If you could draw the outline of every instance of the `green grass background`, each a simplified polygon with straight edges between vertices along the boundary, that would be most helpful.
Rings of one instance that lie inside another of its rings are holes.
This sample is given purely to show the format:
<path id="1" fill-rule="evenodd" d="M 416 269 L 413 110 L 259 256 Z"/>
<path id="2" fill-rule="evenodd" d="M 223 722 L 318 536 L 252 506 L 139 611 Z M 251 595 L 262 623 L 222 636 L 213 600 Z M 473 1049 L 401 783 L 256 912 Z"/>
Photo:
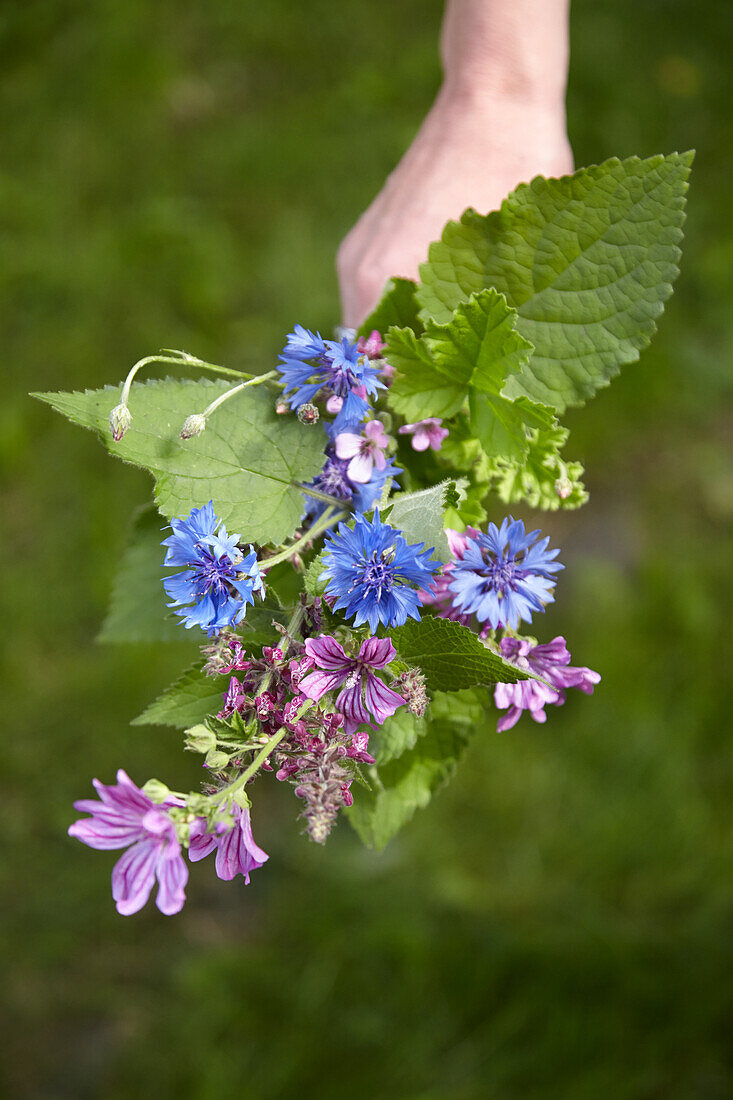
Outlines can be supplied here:
<path id="1" fill-rule="evenodd" d="M 270 782 L 257 792 L 256 835 L 273 857 L 249 887 L 219 883 L 207 865 L 194 868 L 185 912 L 166 920 L 152 906 L 132 920 L 117 917 L 108 893 L 113 854 L 94 854 L 66 837 L 72 801 L 123 764 L 140 783 L 153 774 L 185 788 L 198 782 L 198 760 L 181 753 L 178 733 L 127 725 L 187 660 L 186 646 L 160 651 L 94 645 L 131 513 L 150 494 L 148 477 L 105 456 L 97 441 L 26 397 L 26 391 L 116 383 L 138 357 L 164 344 L 246 369 L 268 367 L 293 321 L 328 330 L 338 319 L 333 257 L 338 242 L 407 146 L 438 85 L 439 0 L 268 1 L 8 0 L 0 8 L 0 342 L 3 377 L 0 429 L 3 618 L 1 779 L 2 1095 L 11 1097 L 382 1098 L 401 1100 L 723 1098 L 732 1096 L 733 857 L 730 604 L 733 474 L 730 464 L 733 242 L 730 63 L 733 11 L 725 0 L 574 0 L 569 120 L 577 162 L 697 147 L 682 275 L 654 346 L 586 409 L 572 412 L 570 454 L 586 462 L 591 501 L 583 510 L 542 520 L 568 565 L 541 633 L 565 632 L 576 658 L 604 674 L 594 699 L 573 698 L 541 728 L 525 720 L 510 734 L 480 728 L 454 782 L 379 857 L 364 850 L 344 823 L 322 852 L 301 837 L 290 790 Z"/>

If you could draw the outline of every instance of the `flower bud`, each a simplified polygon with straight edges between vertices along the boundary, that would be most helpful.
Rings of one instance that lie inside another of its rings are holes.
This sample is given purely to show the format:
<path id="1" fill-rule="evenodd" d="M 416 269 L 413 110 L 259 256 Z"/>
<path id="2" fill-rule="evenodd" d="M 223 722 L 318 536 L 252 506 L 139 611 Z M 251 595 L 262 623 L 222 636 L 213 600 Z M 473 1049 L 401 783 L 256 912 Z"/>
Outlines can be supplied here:
<path id="1" fill-rule="evenodd" d="M 319 409 L 311 403 L 304 403 L 298 407 L 297 414 L 298 419 L 302 424 L 311 425 L 316 424 L 320 417 Z"/>
<path id="2" fill-rule="evenodd" d="M 206 424 L 206 418 L 201 414 L 191 414 L 185 421 L 181 430 L 181 438 L 185 440 L 199 435 L 205 430 Z"/>
<path id="3" fill-rule="evenodd" d="M 279 399 L 275 405 L 275 413 L 278 415 L 285 415 L 289 410 L 289 406 L 287 402 L 283 399 Z"/>
<path id="4" fill-rule="evenodd" d="M 216 738 L 214 733 L 203 724 L 199 724 L 185 731 L 185 748 L 190 751 L 206 754 L 216 747 Z"/>
<path id="5" fill-rule="evenodd" d="M 557 479 L 554 486 L 556 494 L 561 500 L 565 500 L 571 495 L 573 487 L 572 481 L 566 476 Z"/>
<path id="6" fill-rule="evenodd" d="M 206 755 L 205 762 L 205 766 L 214 771 L 220 771 L 228 765 L 229 761 L 229 755 L 216 749 L 211 749 Z"/>
<path id="7" fill-rule="evenodd" d="M 151 779 L 146 782 L 142 788 L 143 793 L 149 797 L 155 803 L 162 803 L 170 796 L 170 790 L 166 785 L 157 779 Z"/>
<path id="8" fill-rule="evenodd" d="M 131 425 L 132 418 L 127 405 L 119 404 L 110 412 L 110 427 L 113 438 L 115 442 L 119 442 L 123 437 Z"/>

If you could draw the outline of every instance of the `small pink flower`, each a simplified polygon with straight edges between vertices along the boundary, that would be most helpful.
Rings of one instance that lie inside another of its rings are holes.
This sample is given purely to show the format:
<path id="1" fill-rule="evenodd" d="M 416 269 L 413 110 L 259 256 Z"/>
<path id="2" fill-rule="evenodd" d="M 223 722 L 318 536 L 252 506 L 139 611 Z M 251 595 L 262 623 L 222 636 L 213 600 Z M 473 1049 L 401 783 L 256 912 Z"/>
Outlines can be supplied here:
<path id="1" fill-rule="evenodd" d="M 341 688 L 335 705 L 345 719 L 346 732 L 354 732 L 360 724 L 369 722 L 370 713 L 380 725 L 401 706 L 405 705 L 405 699 L 385 685 L 372 671 L 384 669 L 397 655 L 389 639 L 369 638 L 363 642 L 356 658 L 349 657 L 335 638 L 325 635 L 315 639 L 306 639 L 305 652 L 316 664 L 318 670 L 311 673 L 301 682 L 300 689 L 308 698 L 318 701 L 328 692 Z M 365 751 L 367 744 L 363 740 L 354 745 L 357 752 Z"/>
<path id="2" fill-rule="evenodd" d="M 412 424 L 407 424 L 399 428 L 399 434 L 412 434 L 412 448 L 420 453 L 430 447 L 436 451 L 440 450 L 444 440 L 450 432 L 442 427 L 442 419 L 431 417 Z"/>
<path id="3" fill-rule="evenodd" d="M 368 338 L 360 338 L 357 346 L 360 353 L 367 355 L 369 359 L 375 359 L 380 358 L 385 344 L 382 340 L 379 331 L 373 329 Z"/>
<path id="4" fill-rule="evenodd" d="M 390 441 L 384 432 L 382 423 L 376 419 L 366 424 L 363 436 L 350 433 L 341 433 L 335 437 L 335 447 L 337 458 L 344 460 L 351 459 L 347 468 L 347 477 L 355 483 L 364 484 L 370 481 L 374 464 L 379 471 L 384 469 L 387 463 L 384 450 Z"/>

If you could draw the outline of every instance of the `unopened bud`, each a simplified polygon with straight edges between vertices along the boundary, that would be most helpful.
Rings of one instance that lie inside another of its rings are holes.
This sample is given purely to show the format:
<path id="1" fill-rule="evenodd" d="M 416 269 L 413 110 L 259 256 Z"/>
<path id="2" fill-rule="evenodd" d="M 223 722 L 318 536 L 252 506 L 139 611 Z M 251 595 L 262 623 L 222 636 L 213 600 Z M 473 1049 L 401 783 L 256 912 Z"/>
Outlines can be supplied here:
<path id="1" fill-rule="evenodd" d="M 297 414 L 298 419 L 302 424 L 311 425 L 316 424 L 320 417 L 319 409 L 311 403 L 304 403 L 298 407 Z"/>
<path id="2" fill-rule="evenodd" d="M 127 405 L 119 404 L 110 412 L 110 427 L 113 439 L 117 442 L 121 440 L 131 425 L 132 418 Z"/>
<path id="3" fill-rule="evenodd" d="M 157 779 L 150 779 L 144 785 L 142 789 L 143 793 L 147 795 L 154 803 L 162 803 L 170 796 L 170 790 L 166 785 Z"/>
<path id="4" fill-rule="evenodd" d="M 229 758 L 228 754 L 212 748 L 206 755 L 205 762 L 205 766 L 214 771 L 219 771 L 226 767 L 229 762 Z"/>
<path id="5" fill-rule="evenodd" d="M 185 421 L 181 430 L 181 438 L 185 440 L 201 434 L 206 429 L 206 418 L 201 414 L 191 414 Z"/>
<path id="6" fill-rule="evenodd" d="M 278 400 L 275 405 L 275 411 L 277 415 L 285 415 L 289 410 L 289 406 L 287 402 L 283 400 Z"/>
<path id="7" fill-rule="evenodd" d="M 216 746 L 216 738 L 214 733 L 203 724 L 199 724 L 185 731 L 185 748 L 190 751 L 206 754 Z"/>
<path id="8" fill-rule="evenodd" d="M 326 408 L 329 413 L 333 415 L 338 414 L 341 410 L 343 406 L 344 400 L 340 395 L 330 395 L 326 403 Z"/>
<path id="9" fill-rule="evenodd" d="M 554 488 L 557 495 L 561 500 L 565 500 L 571 495 L 573 487 L 572 481 L 567 477 L 561 477 L 556 480 Z"/>

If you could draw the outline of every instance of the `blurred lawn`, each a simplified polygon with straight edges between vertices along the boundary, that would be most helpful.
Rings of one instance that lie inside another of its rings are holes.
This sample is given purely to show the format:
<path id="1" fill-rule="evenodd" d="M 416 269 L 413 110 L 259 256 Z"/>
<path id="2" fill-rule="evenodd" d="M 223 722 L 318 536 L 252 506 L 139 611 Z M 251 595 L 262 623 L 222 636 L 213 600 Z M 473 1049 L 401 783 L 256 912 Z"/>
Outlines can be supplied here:
<path id="1" fill-rule="evenodd" d="M 592 501 L 583 511 L 544 520 L 569 565 L 542 633 L 565 632 L 577 659 L 605 677 L 594 699 L 574 698 L 541 729 L 525 721 L 509 735 L 480 730 L 457 778 L 381 857 L 365 852 L 345 824 L 322 852 L 300 837 L 291 793 L 273 783 L 258 795 L 257 837 L 273 857 L 251 888 L 218 883 L 209 867 L 194 869 L 186 909 L 178 919 L 163 919 L 152 906 L 133 920 L 117 918 L 108 893 L 112 855 L 94 854 L 65 837 L 73 800 L 122 763 L 139 782 L 154 774 L 186 788 L 199 780 L 197 760 L 182 756 L 176 732 L 126 725 L 179 669 L 187 654 L 94 646 L 131 510 L 149 494 L 148 478 L 105 457 L 96 440 L 25 398 L 27 390 L 115 383 L 138 357 L 163 344 L 245 368 L 269 364 L 294 320 L 327 330 L 338 319 L 333 257 L 337 243 L 406 147 L 437 86 L 438 0 L 160 3 L 137 0 L 7 0 L 0 9 L 2 164 L 0 171 L 0 326 L 6 384 L 0 410 L 4 589 L 2 791 L 3 1096 L 245 1098 L 361 1097 L 404 1100 L 722 1098 L 733 1095 L 730 1035 L 733 1021 L 733 753 L 729 712 L 733 473 L 730 467 L 733 243 L 730 64 L 733 12 L 728 0 L 574 0 L 570 126 L 577 162 L 697 147 L 683 273 L 653 349 L 587 409 L 572 414 L 571 454 L 586 461 Z"/>

